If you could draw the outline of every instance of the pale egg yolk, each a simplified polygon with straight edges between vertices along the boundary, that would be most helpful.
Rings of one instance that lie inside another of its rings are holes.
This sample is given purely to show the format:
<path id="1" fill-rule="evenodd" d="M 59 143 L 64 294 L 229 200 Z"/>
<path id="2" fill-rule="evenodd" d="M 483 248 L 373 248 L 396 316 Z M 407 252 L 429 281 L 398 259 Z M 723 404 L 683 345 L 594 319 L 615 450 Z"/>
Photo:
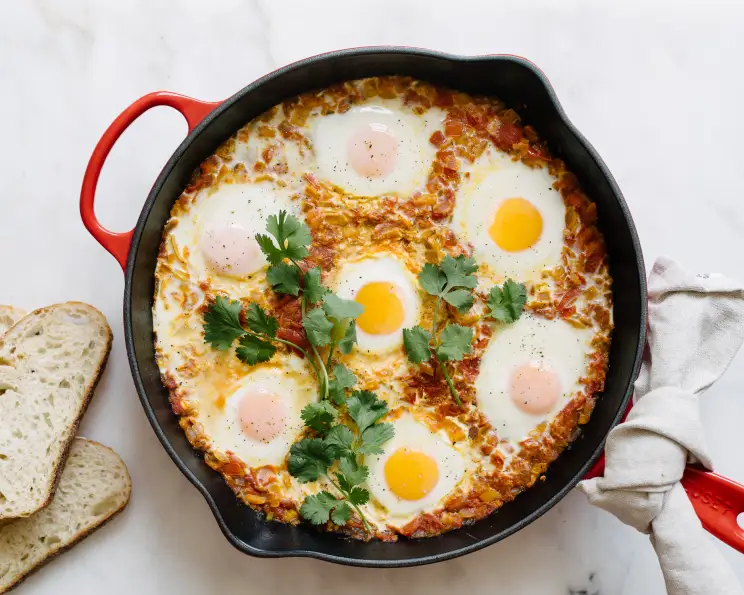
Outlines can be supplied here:
<path id="1" fill-rule="evenodd" d="M 367 178 L 382 177 L 388 174 L 394 169 L 397 155 L 397 141 L 394 135 L 386 125 L 373 123 L 358 130 L 350 137 L 348 148 L 349 165 L 360 175 Z"/>
<path id="2" fill-rule="evenodd" d="M 559 377 L 555 372 L 539 367 L 532 363 L 526 363 L 515 369 L 511 376 L 509 390 L 511 399 L 517 408 L 526 413 L 535 415 L 547 413 L 553 409 L 561 394 L 561 387 Z"/>
<path id="3" fill-rule="evenodd" d="M 489 234 L 491 238 L 499 247 L 508 252 L 518 252 L 532 247 L 539 239 L 542 233 L 543 223 L 541 214 L 533 204 L 524 198 L 510 198 L 501 203 L 489 228 Z"/>
<path id="4" fill-rule="evenodd" d="M 400 448 L 391 455 L 385 464 L 384 470 L 386 482 L 392 492 L 398 497 L 405 500 L 420 500 L 432 491 L 439 479 L 439 472 L 436 460 L 424 453 L 406 448 Z"/>
<path id="5" fill-rule="evenodd" d="M 258 442 L 268 443 L 281 434 L 286 425 L 286 409 L 280 398 L 275 394 L 264 389 L 255 389 L 247 391 L 240 401 L 238 413 L 243 433 L 249 438 Z"/>
<path id="6" fill-rule="evenodd" d="M 250 232 L 240 225 L 234 224 L 211 228 L 201 235 L 200 242 L 200 248 L 209 266 L 214 269 L 225 274 L 237 276 L 247 275 L 259 269 L 263 264 L 262 254 L 256 241 Z"/>
<path id="7" fill-rule="evenodd" d="M 404 307 L 397 288 L 394 284 L 384 281 L 366 283 L 358 292 L 355 297 L 355 301 L 364 306 L 364 311 L 356 320 L 357 324 L 363 332 L 373 335 L 380 335 L 389 334 L 396 331 L 402 326 L 404 319 Z"/>

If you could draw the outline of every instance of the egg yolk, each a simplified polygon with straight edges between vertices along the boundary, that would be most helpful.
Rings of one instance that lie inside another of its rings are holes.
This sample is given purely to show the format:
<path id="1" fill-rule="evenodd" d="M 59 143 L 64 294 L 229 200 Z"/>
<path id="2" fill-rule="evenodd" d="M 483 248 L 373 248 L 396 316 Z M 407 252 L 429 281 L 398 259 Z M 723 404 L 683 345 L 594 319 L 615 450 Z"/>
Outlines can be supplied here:
<path id="1" fill-rule="evenodd" d="M 511 375 L 509 389 L 511 399 L 517 408 L 526 413 L 535 415 L 547 413 L 553 409 L 561 394 L 561 387 L 558 375 L 553 371 L 541 368 L 533 363 L 527 363 L 516 368 Z"/>
<path id="2" fill-rule="evenodd" d="M 523 198 L 509 198 L 501 203 L 489 228 L 489 234 L 491 238 L 499 247 L 508 252 L 518 252 L 532 247 L 539 239 L 542 233 L 543 221 L 540 213 L 531 202 Z"/>
<path id="3" fill-rule="evenodd" d="M 246 275 L 255 271 L 263 265 L 263 258 L 257 243 L 249 231 L 239 225 L 233 224 L 225 226 L 209 228 L 200 238 L 200 248 L 209 266 L 214 269 L 225 274 L 238 276 Z"/>
<path id="4" fill-rule="evenodd" d="M 386 125 L 373 123 L 356 131 L 350 138 L 348 148 L 348 156 L 351 167 L 361 176 L 369 178 L 382 177 L 394 170 L 397 154 L 397 141 L 394 135 Z"/>
<path id="5" fill-rule="evenodd" d="M 247 437 L 258 442 L 268 443 L 281 434 L 286 425 L 286 409 L 281 399 L 275 394 L 264 389 L 254 389 L 246 392 L 240 401 L 238 414 L 243 432 Z"/>
<path id="6" fill-rule="evenodd" d="M 373 335 L 381 335 L 393 333 L 402 326 L 404 319 L 404 307 L 397 288 L 394 284 L 384 281 L 368 283 L 361 287 L 356 295 L 355 300 L 364 307 L 364 311 L 356 320 L 358 327 L 366 333 Z"/>
<path id="7" fill-rule="evenodd" d="M 387 484 L 391 491 L 398 497 L 405 500 L 419 500 L 429 494 L 436 485 L 439 478 L 439 472 L 436 460 L 425 453 L 404 448 L 400 448 L 391 455 L 385 464 L 384 471 Z"/>

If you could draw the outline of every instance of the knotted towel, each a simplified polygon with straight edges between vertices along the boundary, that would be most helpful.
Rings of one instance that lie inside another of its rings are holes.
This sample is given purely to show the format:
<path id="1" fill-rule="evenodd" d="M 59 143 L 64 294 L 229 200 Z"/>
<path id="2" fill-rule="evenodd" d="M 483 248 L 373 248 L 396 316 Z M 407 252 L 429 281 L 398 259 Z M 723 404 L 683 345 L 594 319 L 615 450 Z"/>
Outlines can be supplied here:
<path id="1" fill-rule="evenodd" d="M 698 399 L 727 369 L 744 339 L 744 286 L 721 275 L 690 273 L 669 258 L 661 258 L 655 263 L 649 278 L 648 296 L 650 357 L 644 360 L 635 388 L 635 404 L 626 421 L 610 431 L 606 445 L 606 465 L 604 477 L 584 481 L 579 486 L 592 503 L 612 513 L 623 522 L 649 535 L 659 559 L 669 595 L 744 595 L 738 580 L 702 526 L 680 482 L 686 463 L 695 461 L 711 469 L 700 421 Z"/>

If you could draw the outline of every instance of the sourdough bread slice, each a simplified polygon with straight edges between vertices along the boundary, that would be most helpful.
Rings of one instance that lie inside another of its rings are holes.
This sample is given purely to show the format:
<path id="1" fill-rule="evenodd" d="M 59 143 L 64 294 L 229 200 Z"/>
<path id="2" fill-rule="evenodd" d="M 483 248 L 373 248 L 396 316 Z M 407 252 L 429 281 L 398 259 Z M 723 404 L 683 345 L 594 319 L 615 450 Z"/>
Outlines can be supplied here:
<path id="1" fill-rule="evenodd" d="M 0 339 L 6 331 L 26 315 L 24 310 L 8 305 L 0 305 Z"/>
<path id="2" fill-rule="evenodd" d="M 29 516 L 50 503 L 68 451 L 110 351 L 112 334 L 104 316 L 93 307 L 82 303 L 68 302 L 35 311 L 10 328 L 0 341 L 0 520 Z"/>
<path id="3" fill-rule="evenodd" d="M 73 443 L 53 501 L 47 508 L 28 518 L 12 521 L 0 528 L 0 594 L 5 593 L 21 582 L 34 571 L 93 532 L 125 508 L 131 494 L 131 481 L 125 465 L 115 452 L 99 443 L 82 438 L 76 438 Z"/>

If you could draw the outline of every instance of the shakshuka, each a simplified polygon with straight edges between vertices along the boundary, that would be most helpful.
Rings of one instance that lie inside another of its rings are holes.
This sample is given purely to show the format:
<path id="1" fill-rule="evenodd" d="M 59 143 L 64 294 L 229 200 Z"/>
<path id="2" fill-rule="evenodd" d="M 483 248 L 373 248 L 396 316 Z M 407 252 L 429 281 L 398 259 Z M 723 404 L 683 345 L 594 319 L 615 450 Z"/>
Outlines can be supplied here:
<path id="1" fill-rule="evenodd" d="M 295 524 L 306 521 L 361 539 L 434 536 L 484 518 L 534 484 L 588 420 L 605 380 L 612 329 L 612 289 L 603 237 L 596 227 L 596 206 L 532 128 L 498 99 L 472 96 L 404 77 L 378 77 L 352 81 L 289 99 L 246 124 L 203 163 L 172 208 L 158 256 L 154 302 L 156 357 L 172 406 L 189 441 L 225 479 L 239 499 L 272 520 Z M 333 350 L 342 340 L 331 327 L 329 344 L 315 338 L 326 322 L 309 321 L 302 291 L 309 291 L 309 271 L 318 271 L 323 291 L 360 305 L 354 317 L 354 347 Z M 217 349 L 205 339 L 205 314 L 221 298 L 220 305 L 231 304 L 247 330 L 234 332 L 272 345 L 273 356 L 236 355 L 237 344 Z M 280 213 L 309 231 L 306 257 L 271 263 L 261 236 Z M 524 290 L 522 311 L 507 323 L 487 315 L 489 288 L 508 282 Z M 365 419 L 385 426 L 365 450 L 360 417 L 350 405 L 354 389 L 356 410 L 364 405 L 380 414 Z M 447 277 L 444 262 L 473 263 L 471 278 L 442 300 L 454 276 Z M 350 436 L 346 450 L 321 451 L 329 441 L 327 427 L 307 413 L 345 427 L 336 433 Z M 291 455 L 330 457 L 316 474 L 292 471 Z M 263 336 L 247 321 L 253 303 L 271 321 Z M 434 293 L 422 285 L 422 270 L 428 273 L 445 275 Z M 422 329 L 424 356 L 412 357 L 413 327 Z M 455 355 L 441 349 L 447 339 L 468 343 Z M 282 293 L 279 273 L 288 275 L 290 288 Z M 336 388 L 336 402 L 323 395 Z"/>

